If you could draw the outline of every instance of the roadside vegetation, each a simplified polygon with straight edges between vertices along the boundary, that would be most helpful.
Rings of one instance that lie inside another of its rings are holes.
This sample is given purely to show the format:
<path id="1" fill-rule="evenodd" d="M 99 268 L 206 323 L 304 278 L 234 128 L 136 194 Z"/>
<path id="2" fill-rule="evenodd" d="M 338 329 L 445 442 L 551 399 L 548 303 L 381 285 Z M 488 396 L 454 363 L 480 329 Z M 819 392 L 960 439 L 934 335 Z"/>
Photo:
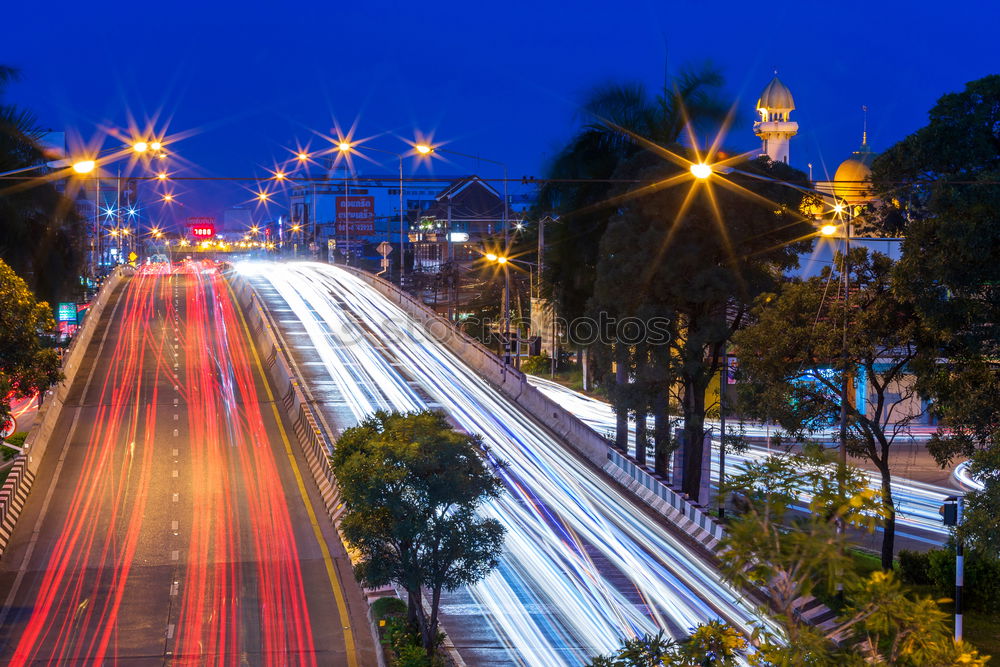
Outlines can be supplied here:
<path id="1" fill-rule="evenodd" d="M 497 520 L 480 517 L 477 511 L 482 503 L 501 494 L 503 488 L 480 438 L 454 430 L 442 413 L 428 411 L 406 414 L 379 411 L 341 435 L 331 460 L 346 511 L 340 524 L 345 538 L 361 557 L 354 567 L 357 580 L 370 589 L 394 584 L 406 591 L 405 617 L 390 617 L 384 635 L 400 666 L 435 665 L 441 637 L 437 623 L 442 592 L 475 583 L 497 566 L 503 545 L 504 529 Z"/>
<path id="2" fill-rule="evenodd" d="M 676 641 L 659 636 L 637 638 L 625 643 L 617 653 L 592 660 L 591 667 L 689 667 L 734 665 L 743 659 L 758 667 L 801 665 L 824 667 L 875 665 L 890 667 L 940 667 L 985 665 L 988 659 L 969 643 L 954 642 L 946 600 L 905 585 L 898 574 L 873 566 L 850 552 L 847 534 L 839 524 L 873 532 L 884 519 L 884 506 L 877 491 L 869 489 L 866 476 L 856 469 L 848 468 L 840 480 L 828 474 L 828 462 L 821 451 L 808 451 L 802 454 L 773 456 L 748 466 L 730 481 L 728 490 L 737 497 L 741 511 L 732 519 L 719 553 L 725 578 L 742 589 L 762 592 L 768 603 L 760 608 L 761 621 L 748 636 L 718 620 L 698 627 L 689 637 Z M 812 597 L 838 601 L 833 622 L 822 627 L 809 622 L 800 613 L 801 602 Z M 791 512 L 803 486 L 810 497 L 807 514 Z"/>

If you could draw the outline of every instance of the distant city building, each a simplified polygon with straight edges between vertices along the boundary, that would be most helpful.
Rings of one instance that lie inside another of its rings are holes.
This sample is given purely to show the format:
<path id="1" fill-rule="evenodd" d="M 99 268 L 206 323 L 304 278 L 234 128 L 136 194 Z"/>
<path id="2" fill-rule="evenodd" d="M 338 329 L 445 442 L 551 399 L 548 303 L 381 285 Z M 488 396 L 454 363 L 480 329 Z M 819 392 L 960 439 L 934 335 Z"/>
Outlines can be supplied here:
<path id="1" fill-rule="evenodd" d="M 484 247 L 495 235 L 503 233 L 504 210 L 502 194 L 477 176 L 470 176 L 456 181 L 436 195 L 433 203 L 424 210 L 410 231 L 409 237 L 413 246 L 414 270 L 436 272 L 446 261 L 468 262 L 479 258 Z M 508 223 L 512 217 L 508 209 Z"/>
<path id="2" fill-rule="evenodd" d="M 343 172 L 331 172 L 331 180 L 300 185 L 292 188 L 287 222 L 283 225 L 285 235 L 296 229 L 306 243 L 312 242 L 314 233 L 317 246 L 321 248 L 335 247 L 341 257 L 350 247 L 352 254 L 358 254 L 366 244 L 372 244 L 387 240 L 395 247 L 399 246 L 400 228 L 400 187 L 398 175 L 350 175 Z M 437 196 L 455 177 L 429 177 L 425 180 L 406 179 L 402 187 L 403 235 L 405 243 L 410 229 L 436 201 Z"/>
<path id="3" fill-rule="evenodd" d="M 223 210 L 222 223 L 220 231 L 231 234 L 245 234 L 254 224 L 254 213 L 250 208 L 238 206 Z"/>

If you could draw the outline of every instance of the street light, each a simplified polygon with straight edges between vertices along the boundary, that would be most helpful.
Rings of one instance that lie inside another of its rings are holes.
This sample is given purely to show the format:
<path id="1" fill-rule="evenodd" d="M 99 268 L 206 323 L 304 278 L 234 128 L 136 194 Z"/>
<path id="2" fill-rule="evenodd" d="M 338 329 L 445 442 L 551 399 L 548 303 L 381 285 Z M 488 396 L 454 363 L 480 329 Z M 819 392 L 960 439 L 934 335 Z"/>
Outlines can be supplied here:
<path id="1" fill-rule="evenodd" d="M 704 180 L 708 178 L 713 174 L 713 170 L 710 165 L 702 163 L 692 163 L 689 169 L 694 177 L 700 180 Z"/>
<path id="2" fill-rule="evenodd" d="M 403 201 L 403 163 L 404 155 L 394 151 L 368 146 L 364 146 L 369 150 L 395 156 L 398 158 L 398 181 L 399 236 L 400 254 L 399 283 L 402 288 L 405 268 L 404 214 Z M 342 141 L 338 146 L 339 151 L 351 150 L 351 144 Z M 390 236 L 388 232 L 388 224 L 387 227 L 387 237 Z"/>
<path id="3" fill-rule="evenodd" d="M 505 255 L 499 255 L 493 252 L 489 252 L 482 255 L 486 260 L 503 268 L 504 272 L 504 292 L 503 301 L 504 333 L 503 337 L 504 343 L 504 369 L 510 366 L 511 360 L 510 304 L 510 290 L 509 269 L 510 265 L 514 263 L 526 265 L 530 267 L 537 267 L 537 264 L 523 260 L 516 260 Z"/>
<path id="4" fill-rule="evenodd" d="M 81 160 L 72 164 L 73 171 L 79 174 L 85 174 L 93 172 L 96 167 L 96 160 Z"/>
<path id="5" fill-rule="evenodd" d="M 503 167 L 503 191 L 502 214 L 502 223 L 504 235 L 504 248 L 508 249 L 510 245 L 508 218 L 509 203 L 508 198 L 508 168 L 505 163 L 455 151 L 448 149 L 444 149 L 424 143 L 417 143 L 412 146 L 419 154 L 428 156 L 436 152 L 442 152 L 470 159 L 487 162 Z M 448 236 L 449 261 L 453 259 L 453 247 L 450 224 L 449 223 Z"/>

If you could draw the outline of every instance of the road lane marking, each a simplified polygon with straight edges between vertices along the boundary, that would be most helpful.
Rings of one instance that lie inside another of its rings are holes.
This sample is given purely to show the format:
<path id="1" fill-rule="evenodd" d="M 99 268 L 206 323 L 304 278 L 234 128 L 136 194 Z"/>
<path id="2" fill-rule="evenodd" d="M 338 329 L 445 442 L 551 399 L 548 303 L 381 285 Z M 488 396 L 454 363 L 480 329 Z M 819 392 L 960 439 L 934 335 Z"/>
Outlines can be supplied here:
<path id="1" fill-rule="evenodd" d="M 175 561 L 179 560 L 179 550 L 175 550 L 171 551 L 171 560 Z"/>
<path id="2" fill-rule="evenodd" d="M 179 526 L 179 521 L 175 520 L 171 522 L 171 530 L 175 530 L 174 531 L 178 530 Z"/>
<path id="3" fill-rule="evenodd" d="M 166 634 L 166 638 L 168 639 L 172 639 L 174 634 L 175 629 L 175 625 L 173 624 L 168 624 L 167 627 Z"/>
<path id="4" fill-rule="evenodd" d="M 173 448 L 175 449 L 172 449 L 172 455 L 173 457 L 177 457 L 179 455 L 179 451 L 177 448 Z"/>
<path id="5" fill-rule="evenodd" d="M 170 590 L 170 596 L 177 596 L 178 594 L 179 586 L 179 582 L 178 581 L 174 581 L 171 585 Z"/>
<path id="6" fill-rule="evenodd" d="M 172 477 L 177 478 L 179 475 L 178 469 L 177 471 L 176 469 L 172 471 Z"/>
<path id="7" fill-rule="evenodd" d="M 349 667 L 358 667 L 357 650 L 343 589 L 316 515 L 308 496 L 301 472 L 294 456 L 289 439 L 277 407 L 277 403 L 269 384 L 243 311 L 240 307 L 230 284 L 226 280 L 226 284 L 240 317 L 247 341 L 269 402 L 295 479 L 298 490 L 304 505 L 316 540 L 320 548 L 326 571 L 335 599 L 338 612 L 341 618 L 347 658 Z"/>
<path id="8" fill-rule="evenodd" d="M 179 502 L 179 495 L 178 493 L 174 493 L 173 495 L 172 493 L 172 502 Z"/>
<path id="9" fill-rule="evenodd" d="M 173 436 L 176 437 L 179 435 L 179 430 L 177 429 L 173 429 Z"/>

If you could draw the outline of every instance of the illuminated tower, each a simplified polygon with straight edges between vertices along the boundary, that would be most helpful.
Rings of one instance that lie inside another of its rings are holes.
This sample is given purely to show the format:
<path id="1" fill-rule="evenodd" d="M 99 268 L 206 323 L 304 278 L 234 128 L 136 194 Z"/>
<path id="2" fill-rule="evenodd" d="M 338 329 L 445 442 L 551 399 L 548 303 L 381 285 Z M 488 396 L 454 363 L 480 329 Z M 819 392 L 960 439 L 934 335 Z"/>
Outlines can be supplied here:
<path id="1" fill-rule="evenodd" d="M 757 103 L 757 108 L 760 118 L 754 125 L 754 132 L 762 141 L 762 155 L 766 155 L 776 162 L 789 163 L 789 141 L 797 133 L 798 123 L 789 120 L 790 112 L 796 108 L 790 91 L 775 75 L 762 93 Z"/>

